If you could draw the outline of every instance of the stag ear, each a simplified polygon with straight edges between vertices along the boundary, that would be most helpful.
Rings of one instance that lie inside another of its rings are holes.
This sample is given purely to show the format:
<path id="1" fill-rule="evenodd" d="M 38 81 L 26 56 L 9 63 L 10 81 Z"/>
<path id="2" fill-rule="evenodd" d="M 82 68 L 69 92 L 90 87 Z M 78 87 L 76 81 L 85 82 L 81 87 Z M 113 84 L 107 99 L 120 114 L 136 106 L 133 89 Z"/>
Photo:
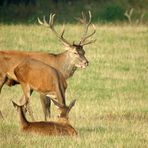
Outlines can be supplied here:
<path id="1" fill-rule="evenodd" d="M 68 107 L 69 108 L 69 112 L 74 105 L 75 105 L 76 99 L 75 99 L 73 100 L 72 100 Z"/>
<path id="2" fill-rule="evenodd" d="M 59 103 L 54 99 L 50 98 L 54 104 L 55 105 L 59 108 L 62 108 L 64 106 Z"/>
<path id="3" fill-rule="evenodd" d="M 73 45 L 69 45 L 65 44 L 64 45 L 65 50 L 72 51 L 74 50 L 74 46 Z"/>

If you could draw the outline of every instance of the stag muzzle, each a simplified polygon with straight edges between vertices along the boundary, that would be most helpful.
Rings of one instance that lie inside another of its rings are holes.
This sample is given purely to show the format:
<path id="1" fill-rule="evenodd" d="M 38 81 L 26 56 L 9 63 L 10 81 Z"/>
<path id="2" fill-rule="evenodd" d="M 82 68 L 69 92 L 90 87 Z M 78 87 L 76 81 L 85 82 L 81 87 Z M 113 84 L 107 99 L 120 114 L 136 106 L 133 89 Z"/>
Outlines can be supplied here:
<path id="1" fill-rule="evenodd" d="M 84 68 L 85 68 L 89 65 L 89 61 L 87 60 L 85 61 L 84 62 Z"/>
<path id="2" fill-rule="evenodd" d="M 89 61 L 87 60 L 82 60 L 84 61 L 80 61 L 82 62 L 76 65 L 78 68 L 84 69 L 89 65 Z"/>

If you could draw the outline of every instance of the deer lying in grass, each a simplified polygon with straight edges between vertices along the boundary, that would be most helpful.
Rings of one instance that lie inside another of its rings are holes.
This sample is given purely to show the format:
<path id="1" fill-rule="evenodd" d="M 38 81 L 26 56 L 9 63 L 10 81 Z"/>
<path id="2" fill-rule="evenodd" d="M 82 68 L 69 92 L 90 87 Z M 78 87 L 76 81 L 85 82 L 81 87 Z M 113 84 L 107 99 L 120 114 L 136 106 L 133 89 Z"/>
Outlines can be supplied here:
<path id="1" fill-rule="evenodd" d="M 73 75 L 77 68 L 86 68 L 88 65 L 88 61 L 85 56 L 85 52 L 83 48 L 83 46 L 94 42 L 96 40 L 87 40 L 96 32 L 95 27 L 93 32 L 89 34 L 88 33 L 88 29 L 91 24 L 91 14 L 89 11 L 89 21 L 83 16 L 84 24 L 86 25 L 85 28 L 84 33 L 79 43 L 77 44 L 73 42 L 73 43 L 68 42 L 64 37 L 64 28 L 61 34 L 57 33 L 54 27 L 54 20 L 55 14 L 51 14 L 50 17 L 49 23 L 48 25 L 44 18 L 44 22 L 39 21 L 41 25 L 49 27 L 51 30 L 58 38 L 63 43 L 66 50 L 67 51 L 58 54 L 54 54 L 39 52 L 35 52 L 15 51 L 0 51 L 0 93 L 4 84 L 7 83 L 7 85 L 11 86 L 19 83 L 19 82 L 14 74 L 14 69 L 23 61 L 28 58 L 30 58 L 38 60 L 57 69 L 60 73 L 61 72 L 65 79 L 69 78 Z M 47 96 L 41 93 L 40 96 L 44 113 L 45 117 L 45 120 L 47 120 L 47 115 L 48 113 L 50 117 L 50 98 L 47 102 Z M 24 100 L 20 100 L 21 103 Z"/>
<path id="2" fill-rule="evenodd" d="M 52 136 L 60 135 L 60 136 L 64 135 L 71 136 L 75 136 L 77 135 L 77 131 L 73 128 L 69 122 L 68 118 L 68 114 L 71 109 L 74 105 L 76 100 L 73 100 L 70 104 L 69 106 L 64 106 L 60 104 L 54 100 L 53 99 L 54 104 L 59 107 L 59 108 L 61 112 L 59 118 L 57 122 L 52 121 L 46 122 L 42 121 L 38 122 L 29 122 L 26 118 L 23 109 L 23 105 L 21 106 L 17 105 L 16 103 L 12 101 L 12 102 L 15 108 L 16 107 L 19 114 L 21 128 L 24 132 L 31 133 L 35 133 L 41 135 L 47 135 L 49 136 L 54 135 Z"/>
<path id="3" fill-rule="evenodd" d="M 65 105 L 65 91 L 67 87 L 67 84 L 65 79 L 61 73 L 54 68 L 37 60 L 28 58 L 30 59 L 24 61 L 17 66 L 14 70 L 14 73 L 22 88 L 24 93 L 25 99 L 25 103 L 27 100 L 28 104 L 27 107 L 30 115 L 34 121 L 34 119 L 33 115 L 29 102 L 30 98 L 30 94 L 31 90 L 34 90 L 42 94 L 50 96 L 52 98 L 57 98 L 59 103 L 63 105 Z"/>

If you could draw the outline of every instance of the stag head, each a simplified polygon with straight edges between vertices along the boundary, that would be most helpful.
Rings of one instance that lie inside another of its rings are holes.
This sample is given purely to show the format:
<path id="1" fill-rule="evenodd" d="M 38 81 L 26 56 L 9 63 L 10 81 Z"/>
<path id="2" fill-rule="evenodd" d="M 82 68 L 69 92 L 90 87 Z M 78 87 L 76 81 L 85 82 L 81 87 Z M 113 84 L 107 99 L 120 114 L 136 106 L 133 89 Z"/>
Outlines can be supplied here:
<path id="1" fill-rule="evenodd" d="M 73 40 L 73 43 L 71 43 L 64 38 L 64 34 L 65 30 L 63 27 L 61 34 L 58 34 L 54 27 L 54 22 L 55 14 L 50 14 L 50 18 L 48 24 L 45 18 L 44 16 L 42 22 L 38 17 L 38 23 L 42 25 L 50 28 L 51 30 L 64 45 L 66 50 L 67 50 L 67 54 L 70 59 L 70 60 L 75 67 L 84 68 L 86 68 L 87 67 L 89 62 L 88 61 L 85 56 L 85 51 L 83 47 L 86 45 L 90 44 L 95 42 L 97 40 L 88 40 L 91 36 L 95 34 L 96 30 L 94 25 L 92 23 L 93 28 L 93 32 L 89 34 L 86 33 L 88 33 L 88 29 L 91 24 L 91 13 L 89 10 L 89 20 L 87 20 L 87 17 L 82 12 L 82 18 L 78 18 L 79 21 L 85 25 L 85 27 L 83 35 L 80 40 L 79 43 L 75 43 Z"/>

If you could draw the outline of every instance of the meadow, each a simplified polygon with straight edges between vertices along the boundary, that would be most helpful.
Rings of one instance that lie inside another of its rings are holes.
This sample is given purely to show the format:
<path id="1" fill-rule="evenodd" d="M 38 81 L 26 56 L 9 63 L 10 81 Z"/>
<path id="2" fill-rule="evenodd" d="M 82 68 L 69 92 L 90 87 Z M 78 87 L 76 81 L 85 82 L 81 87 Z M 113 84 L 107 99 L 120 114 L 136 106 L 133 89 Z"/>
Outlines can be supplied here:
<path id="1" fill-rule="evenodd" d="M 11 88 L 5 85 L 2 90 L 0 97 L 0 111 L 1 109 L 5 120 L 0 122 L 0 148 L 38 148 L 42 147 L 53 148 L 130 148 L 146 148 L 148 145 L 148 30 L 147 26 L 139 25 L 141 26 L 119 25 L 97 25 L 96 23 L 97 33 L 95 34 L 96 42 L 85 47 L 86 55 L 90 63 L 86 69 L 76 71 L 72 78 L 68 79 L 68 88 L 66 92 L 66 100 L 68 104 L 73 99 L 78 99 L 75 106 L 70 113 L 70 122 L 77 130 L 79 134 L 78 137 L 45 137 L 38 135 L 31 135 L 23 133 L 20 130 L 18 114 L 12 105 L 11 100 L 18 101 L 22 94 L 20 86 L 11 87 Z M 58 53 L 64 51 L 64 47 L 52 33 L 48 28 L 44 28 L 35 24 L 33 25 L 8 25 L 0 24 L 0 50 L 13 50 L 36 51 L 49 52 Z M 65 24 L 66 32 L 65 36 L 71 41 L 76 41 L 78 42 L 82 34 L 83 28 L 77 24 Z M 43 120 L 43 114 L 41 109 L 41 105 L 38 93 L 34 93 L 31 99 L 31 102 L 36 120 Z M 52 104 L 52 118 L 56 117 L 58 113 L 56 107 Z M 62 25 L 57 25 L 57 30 L 61 31 Z M 30 120 L 29 116 L 27 115 L 28 120 Z"/>

